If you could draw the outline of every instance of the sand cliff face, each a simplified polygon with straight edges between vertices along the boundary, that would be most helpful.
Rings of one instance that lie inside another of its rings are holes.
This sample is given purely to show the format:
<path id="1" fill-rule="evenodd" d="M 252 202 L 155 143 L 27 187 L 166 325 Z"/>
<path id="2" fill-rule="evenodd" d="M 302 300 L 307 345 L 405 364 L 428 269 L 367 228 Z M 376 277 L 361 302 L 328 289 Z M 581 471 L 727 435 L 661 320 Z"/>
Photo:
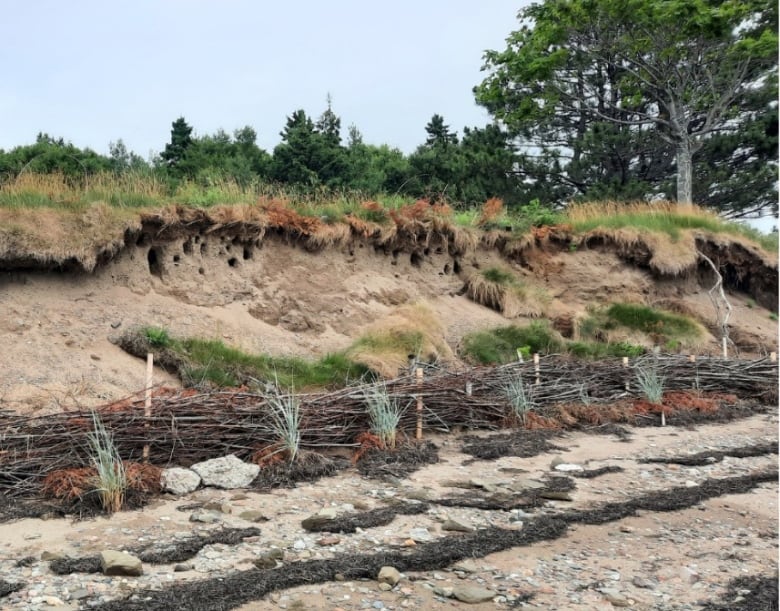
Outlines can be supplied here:
<path id="1" fill-rule="evenodd" d="M 392 315 L 396 307 L 425 301 L 444 325 L 446 340 L 455 351 L 465 332 L 528 320 L 522 317 L 509 319 L 469 300 L 462 289 L 469 275 L 497 264 L 513 271 L 532 292 L 545 296 L 540 315 L 553 321 L 563 331 L 591 308 L 615 301 L 641 303 L 686 312 L 716 332 L 715 312 L 708 294 L 715 277 L 703 260 L 674 274 L 663 274 L 646 242 L 621 242 L 602 236 L 574 242 L 564 234 L 539 236 L 518 248 L 500 240 L 463 247 L 442 234 L 400 235 L 390 240 L 356 237 L 316 249 L 303 236 L 282 232 L 252 230 L 252 225 L 184 224 L 172 226 L 149 222 L 127 233 L 123 245 L 99 257 L 95 270 L 87 272 L 70 260 L 43 262 L 19 255 L 0 262 L 0 341 L 5 348 L 0 357 L 5 374 L 0 382 L 0 402 L 7 407 L 49 409 L 98 403 L 134 392 L 143 386 L 144 364 L 122 352 L 110 340 L 131 326 L 165 326 L 173 334 L 216 338 L 249 351 L 314 356 L 345 348 L 372 323 Z M 697 237 L 695 247 L 719 265 L 733 306 L 732 337 L 742 351 L 776 350 L 777 326 L 765 308 L 777 303 L 777 266 L 747 245 Z M 702 344 L 702 352 L 718 350 L 715 338 L 709 335 Z M 163 372 L 157 372 L 157 382 L 176 383 Z"/>

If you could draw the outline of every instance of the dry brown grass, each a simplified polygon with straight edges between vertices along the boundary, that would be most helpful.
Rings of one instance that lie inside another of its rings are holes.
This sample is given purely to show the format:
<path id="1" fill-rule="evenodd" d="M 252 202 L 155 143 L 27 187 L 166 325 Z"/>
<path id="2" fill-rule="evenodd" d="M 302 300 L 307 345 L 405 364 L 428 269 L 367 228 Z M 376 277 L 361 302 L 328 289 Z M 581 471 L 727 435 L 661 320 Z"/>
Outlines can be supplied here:
<path id="1" fill-rule="evenodd" d="M 397 376 L 399 370 L 408 366 L 409 356 L 412 355 L 424 362 L 451 361 L 454 357 L 451 349 L 445 339 L 445 329 L 435 312 L 424 302 L 399 307 L 386 317 L 369 326 L 364 335 L 348 349 L 347 356 L 352 360 L 362 364 L 385 377 Z"/>
<path id="2" fill-rule="evenodd" d="M 508 318 L 514 318 L 519 316 L 538 317 L 542 315 L 545 307 L 550 301 L 549 297 L 542 290 L 520 282 L 512 273 L 506 269 L 505 273 L 511 275 L 513 279 L 508 282 L 497 282 L 490 279 L 480 272 L 473 273 L 465 280 L 466 295 L 474 302 L 499 312 Z"/>
<path id="3" fill-rule="evenodd" d="M 103 254 L 113 255 L 123 247 L 125 230 L 140 230 L 140 221 L 137 214 L 96 202 L 85 210 L 56 210 L 49 208 L 19 209 L 0 208 L 0 260 L 11 261 L 17 260 L 34 262 L 42 266 L 67 264 L 71 260 L 78 262 L 87 271 L 92 271 Z"/>

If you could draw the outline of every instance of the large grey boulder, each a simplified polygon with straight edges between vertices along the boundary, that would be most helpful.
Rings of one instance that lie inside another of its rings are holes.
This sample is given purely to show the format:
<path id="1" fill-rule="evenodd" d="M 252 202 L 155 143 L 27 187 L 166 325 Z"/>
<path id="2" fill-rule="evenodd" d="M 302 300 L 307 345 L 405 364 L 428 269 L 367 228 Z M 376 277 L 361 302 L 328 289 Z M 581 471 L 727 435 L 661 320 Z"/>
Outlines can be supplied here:
<path id="1" fill-rule="evenodd" d="M 177 495 L 181 495 L 189 493 L 197 489 L 201 482 L 201 477 L 194 470 L 175 467 L 174 468 L 164 469 L 161 475 L 161 483 L 163 490 Z"/>
<path id="2" fill-rule="evenodd" d="M 106 550 L 101 552 L 101 569 L 105 575 L 141 576 L 143 573 L 142 563 L 140 559 L 128 553 L 114 550 Z"/>
<path id="3" fill-rule="evenodd" d="M 243 462 L 232 454 L 227 456 L 208 460 L 192 465 L 191 469 L 199 475 L 204 485 L 227 489 L 243 488 L 248 486 L 258 474 L 260 469 L 258 465 Z"/>

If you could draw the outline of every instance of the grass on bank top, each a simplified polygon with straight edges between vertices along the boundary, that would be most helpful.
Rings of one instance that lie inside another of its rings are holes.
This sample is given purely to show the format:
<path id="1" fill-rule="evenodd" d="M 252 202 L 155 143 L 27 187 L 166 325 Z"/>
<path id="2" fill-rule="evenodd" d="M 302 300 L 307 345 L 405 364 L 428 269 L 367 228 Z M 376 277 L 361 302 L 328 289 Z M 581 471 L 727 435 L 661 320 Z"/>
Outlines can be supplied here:
<path id="1" fill-rule="evenodd" d="M 374 194 L 322 188 L 313 190 L 263 182 L 259 180 L 242 183 L 230 178 L 214 178 L 176 182 L 169 181 L 150 171 L 119 173 L 102 172 L 73 180 L 58 173 L 47 174 L 24 171 L 15 177 L 0 180 L 0 235 L 4 226 L 23 223 L 23 218 L 33 211 L 50 211 L 53 219 L 59 214 L 77 216 L 96 206 L 125 212 L 113 217 L 125 219 L 126 224 L 137 223 L 139 214 L 176 206 L 209 209 L 217 207 L 245 207 L 253 211 L 252 217 L 261 215 L 269 203 L 280 203 L 300 215 L 328 225 L 347 222 L 350 218 L 378 226 L 391 227 L 395 224 L 419 220 L 432 221 L 452 227 L 489 231 L 507 232 L 516 238 L 529 233 L 533 227 L 560 225 L 569 226 L 576 235 L 599 229 L 613 231 L 625 228 L 665 235 L 676 242 L 684 231 L 695 230 L 740 237 L 752 241 L 768 252 L 777 254 L 778 233 L 764 234 L 744 224 L 724 220 L 708 210 L 695 206 L 679 206 L 674 203 L 631 203 L 609 202 L 572 204 L 562 213 L 536 200 L 507 207 L 501 199 L 491 198 L 481 205 L 466 209 L 458 203 L 430 205 L 422 200 L 396 194 Z M 74 242 L 88 238 L 89 229 L 85 228 L 70 239 Z M 42 231 L 29 244 L 52 242 Z M 127 213 L 135 214 L 135 218 L 127 218 Z"/>
<path id="2" fill-rule="evenodd" d="M 565 221 L 578 233 L 583 233 L 597 229 L 618 229 L 628 227 L 646 231 L 666 234 L 674 241 L 678 241 L 682 231 L 696 229 L 705 231 L 715 234 L 724 234 L 742 237 L 755 242 L 766 251 L 776 253 L 778 249 L 778 233 L 765 234 L 745 224 L 725 220 L 709 210 L 695 205 L 681 206 L 673 202 L 644 203 L 598 202 L 572 205 L 566 210 Z"/>
<path id="3" fill-rule="evenodd" d="M 268 355 L 254 355 L 226 345 L 222 341 L 196 338 L 173 339 L 165 329 L 148 326 L 140 331 L 153 347 L 171 350 L 188 364 L 181 373 L 184 384 L 196 385 L 207 382 L 220 387 L 235 387 L 253 380 L 278 382 L 279 386 L 285 389 L 299 389 L 341 387 L 369 375 L 368 368 L 347 358 L 343 353 L 331 353 L 317 360 L 307 360 L 295 357 L 275 357 Z"/>
<path id="4" fill-rule="evenodd" d="M 546 354 L 563 353 L 582 358 L 596 359 L 609 357 L 638 356 L 646 351 L 643 347 L 625 342 L 612 343 L 589 341 L 567 341 L 553 330 L 546 321 L 535 321 L 526 326 L 513 325 L 470 333 L 464 337 L 461 352 L 463 358 L 473 363 L 483 365 L 497 365 L 518 361 L 517 349 L 521 349 L 526 356 L 533 353 Z"/>

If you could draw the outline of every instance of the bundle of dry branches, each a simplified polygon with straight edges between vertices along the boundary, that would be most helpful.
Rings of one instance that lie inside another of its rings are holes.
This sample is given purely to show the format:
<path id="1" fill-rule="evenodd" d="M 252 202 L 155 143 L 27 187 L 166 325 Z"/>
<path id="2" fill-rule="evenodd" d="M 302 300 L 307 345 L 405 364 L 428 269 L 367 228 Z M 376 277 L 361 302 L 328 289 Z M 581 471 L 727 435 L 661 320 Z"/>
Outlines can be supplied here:
<path id="1" fill-rule="evenodd" d="M 681 356 L 651 356 L 638 359 L 628 368 L 618 361 L 582 362 L 553 356 L 543 358 L 537 363 L 518 363 L 492 368 L 476 368 L 457 371 L 429 371 L 421 385 L 411 373 L 383 383 L 390 395 L 407 407 L 399 425 L 400 432 L 414 432 L 418 415 L 413 407 L 419 395 L 423 401 L 423 426 L 426 431 L 447 431 L 454 427 L 497 429 L 507 421 L 506 384 L 520 376 L 535 406 L 583 402 L 584 396 L 595 409 L 625 397 L 639 397 L 640 391 L 634 380 L 636 368 L 653 366 L 664 379 L 665 389 L 728 393 L 772 404 L 777 402 L 778 365 L 766 359 L 753 361 L 701 358 L 693 363 Z M 244 460 L 277 441 L 268 416 L 269 405 L 265 395 L 241 390 L 204 391 L 159 389 L 155 394 L 151 417 L 145 417 L 143 392 L 98 409 L 102 422 L 111 432 L 123 460 L 140 460 L 144 446 L 149 444 L 151 464 L 162 466 L 172 464 L 187 466 L 199 461 L 232 453 Z M 50 471 L 90 465 L 86 439 L 92 425 L 91 412 L 74 411 L 42 416 L 21 415 L 7 410 L 0 413 L 0 492 L 18 496 L 38 487 Z M 327 393 L 299 395 L 301 414 L 301 448 L 313 450 L 355 444 L 358 436 L 369 429 L 365 400 L 365 384 Z"/>

